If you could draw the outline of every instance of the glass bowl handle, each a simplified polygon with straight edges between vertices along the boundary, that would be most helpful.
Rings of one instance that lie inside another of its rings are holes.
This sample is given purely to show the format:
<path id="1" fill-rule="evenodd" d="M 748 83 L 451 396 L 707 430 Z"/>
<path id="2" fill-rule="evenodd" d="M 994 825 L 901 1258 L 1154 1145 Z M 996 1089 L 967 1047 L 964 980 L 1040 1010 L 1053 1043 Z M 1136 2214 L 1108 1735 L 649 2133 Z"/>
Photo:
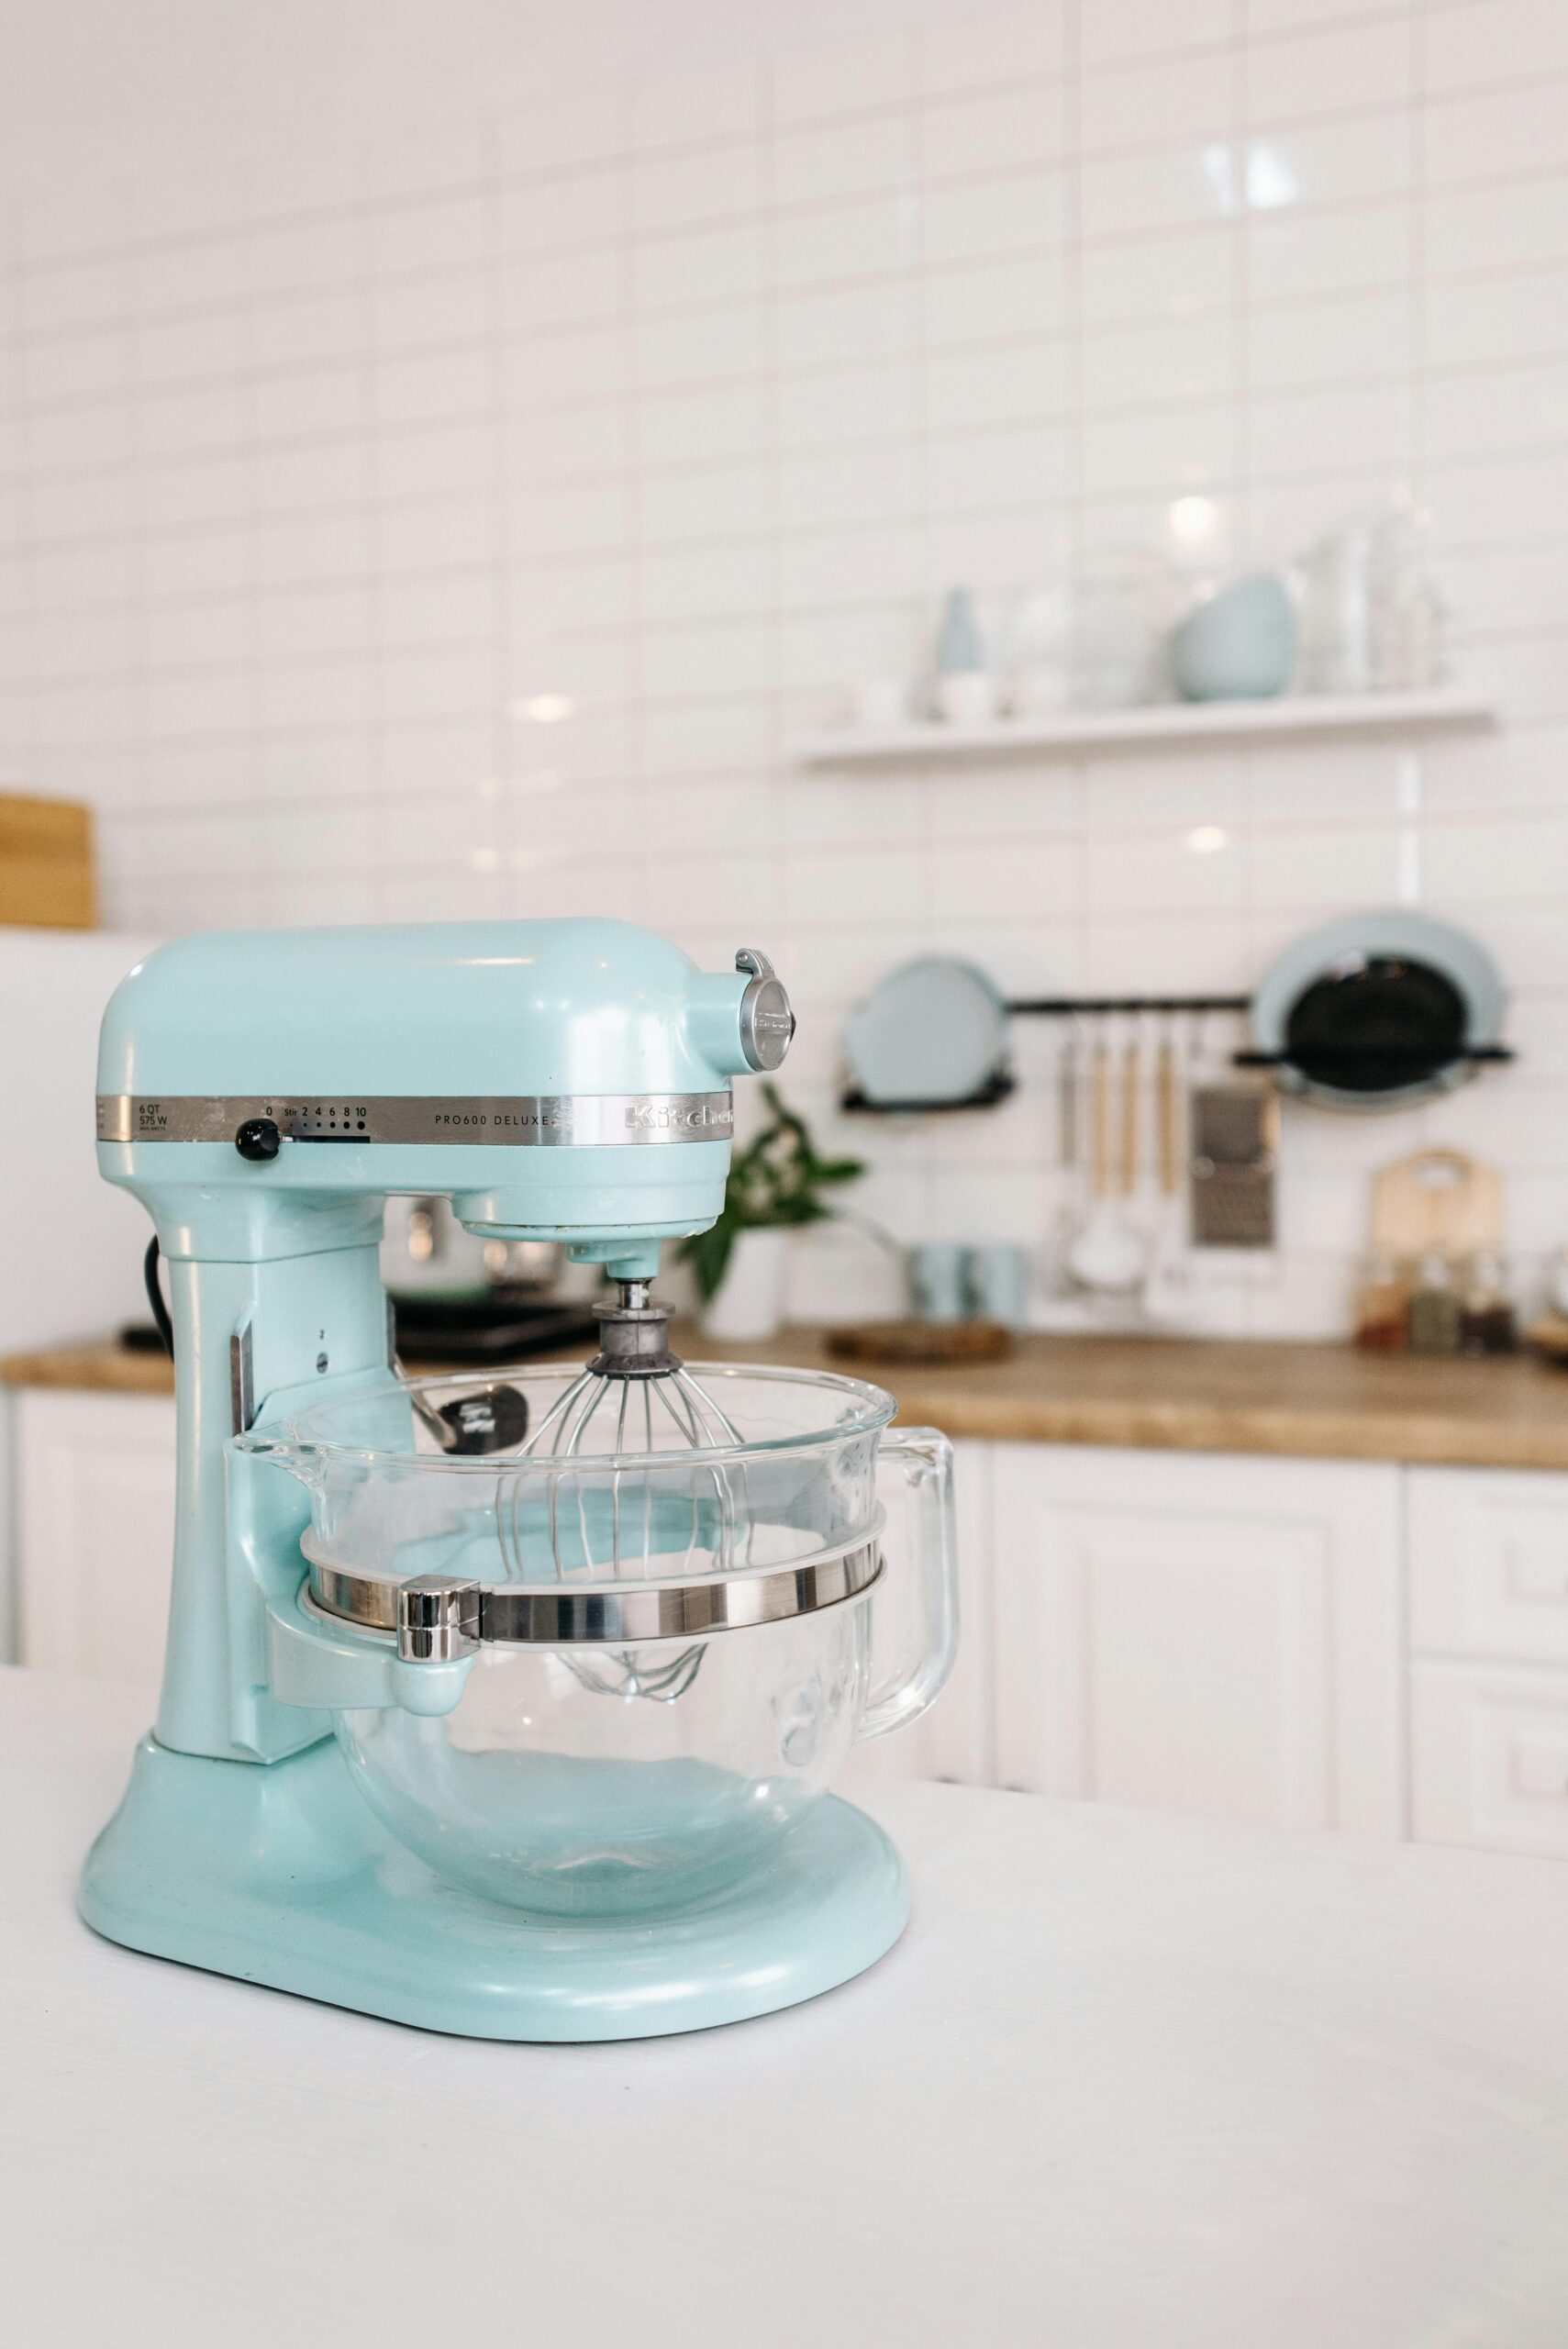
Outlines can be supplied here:
<path id="1" fill-rule="evenodd" d="M 890 1559 L 884 1574 L 912 1582 L 905 1614 L 912 1619 L 898 1656 L 879 1672 L 873 1630 L 872 1688 L 857 1735 L 862 1739 L 877 1737 L 913 1721 L 928 1709 L 946 1681 L 954 1660 L 959 1632 L 956 1534 L 952 1479 L 952 1447 L 946 1436 L 932 1428 L 894 1429 L 882 1439 L 878 1462 L 896 1468 L 907 1488 L 906 1523 L 908 1557 Z M 877 1623 L 879 1592 L 872 1597 L 872 1622 Z"/>

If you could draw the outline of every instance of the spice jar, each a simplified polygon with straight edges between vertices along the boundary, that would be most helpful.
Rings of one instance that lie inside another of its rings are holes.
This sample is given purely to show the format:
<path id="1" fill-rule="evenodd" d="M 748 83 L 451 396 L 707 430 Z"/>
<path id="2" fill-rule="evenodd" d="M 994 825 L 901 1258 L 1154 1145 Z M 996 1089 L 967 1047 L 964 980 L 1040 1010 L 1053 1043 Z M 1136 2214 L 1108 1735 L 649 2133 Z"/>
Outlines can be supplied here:
<path id="1" fill-rule="evenodd" d="M 1473 1257 L 1462 1300 L 1461 1351 L 1469 1355 L 1494 1355 L 1513 1353 L 1518 1341 L 1515 1310 L 1507 1292 L 1502 1262 L 1495 1253 L 1482 1252 Z"/>
<path id="2" fill-rule="evenodd" d="M 1407 1293 L 1392 1257 L 1377 1254 L 1370 1259 L 1356 1298 L 1355 1344 L 1364 1350 L 1377 1352 L 1403 1352 L 1407 1341 Z"/>
<path id="3" fill-rule="evenodd" d="M 1451 1266 L 1441 1254 L 1434 1252 L 1421 1258 L 1414 1288 L 1408 1302 L 1407 1324 L 1407 1344 L 1412 1353 L 1438 1355 L 1453 1354 L 1460 1349 L 1463 1316 L 1461 1298 L 1454 1283 Z"/>

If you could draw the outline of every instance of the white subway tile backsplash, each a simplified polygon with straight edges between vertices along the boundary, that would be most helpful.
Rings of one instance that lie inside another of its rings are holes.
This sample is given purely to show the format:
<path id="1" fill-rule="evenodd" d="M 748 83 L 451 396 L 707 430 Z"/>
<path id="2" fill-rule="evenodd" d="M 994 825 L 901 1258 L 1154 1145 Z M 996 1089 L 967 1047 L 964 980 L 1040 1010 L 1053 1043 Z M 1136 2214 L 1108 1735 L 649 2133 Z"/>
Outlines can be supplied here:
<path id="1" fill-rule="evenodd" d="M 19 278 L 17 287 L 20 322 L 27 334 L 43 336 L 82 327 L 102 327 L 120 320 L 129 314 L 131 296 L 128 266 L 118 252 L 59 262 L 40 262 Z"/>
<path id="2" fill-rule="evenodd" d="M 1296 392 L 1312 386 L 1410 375 L 1416 358 L 1417 315 L 1414 299 L 1407 289 L 1381 286 L 1373 290 L 1250 307 L 1241 321 L 1247 381 L 1253 393 Z M 1433 288 L 1425 314 L 1425 330 L 1431 346 Z"/>
<path id="3" fill-rule="evenodd" d="M 477 340 L 491 331 L 498 308 L 512 290 L 507 283 L 499 304 L 493 274 L 489 267 L 471 264 L 378 281 L 370 289 L 369 336 L 378 352 L 392 353 L 426 346 Z M 339 303 L 331 306 L 337 314 L 338 339 L 328 347 L 347 351 L 362 340 L 356 307 Z"/>
<path id="4" fill-rule="evenodd" d="M 1084 152 L 1092 155 L 1116 149 L 1164 144 L 1179 139 L 1206 142 L 1227 140 L 1234 128 L 1237 91 L 1236 57 L 1229 48 L 1218 48 L 1085 72 L 1079 90 L 1079 130 Z"/>
<path id="5" fill-rule="evenodd" d="M 625 152 L 628 141 L 629 106 L 627 89 L 614 81 L 562 80 L 554 76 L 549 88 L 539 88 L 504 108 L 495 126 L 497 167 L 507 179 L 543 176 L 617 158 Z"/>
<path id="6" fill-rule="evenodd" d="M 148 605 L 141 617 L 141 651 L 149 671 L 242 662 L 259 644 L 257 616 L 249 597 L 239 593 Z"/>
<path id="7" fill-rule="evenodd" d="M 329 285 L 339 287 L 347 301 L 359 296 L 361 273 L 368 262 L 370 239 L 363 218 L 358 212 L 346 209 L 307 220 L 259 225 L 245 242 L 242 284 L 254 297 L 291 294 Z"/>
<path id="8" fill-rule="evenodd" d="M 675 306 L 685 309 L 757 298 L 762 289 L 762 249 L 758 223 L 749 220 L 641 238 L 629 253 L 629 284 L 632 305 L 639 309 L 657 310 Z"/>
<path id="9" fill-rule="evenodd" d="M 1510 367 L 1494 365 L 1479 372 L 1432 378 L 1426 392 L 1427 448 L 1433 462 L 1530 450 L 1562 450 L 1568 441 L 1568 360 L 1559 359 Z"/>
<path id="10" fill-rule="evenodd" d="M 1251 473 L 1261 480 L 1342 473 L 1349 452 L 1358 465 L 1374 466 L 1396 479 L 1407 478 L 1415 455 L 1413 402 L 1408 382 L 1398 379 L 1346 386 L 1323 384 L 1310 391 L 1257 396 L 1248 407 L 1248 460 Z"/>
<path id="11" fill-rule="evenodd" d="M 918 31 L 918 67 L 921 86 L 929 95 L 984 85 L 1004 85 L 1021 76 L 1061 74 L 1067 69 L 1069 0 L 1002 0 L 1002 5 L 980 9 L 965 6 L 937 15 Z"/>
<path id="12" fill-rule="evenodd" d="M 925 187 L 908 211 L 923 258 L 935 264 L 1060 246 L 1067 234 L 1067 175 L 1061 166 Z"/>
<path id="13" fill-rule="evenodd" d="M 1478 280 L 1443 281 L 1428 287 L 1424 303 L 1423 337 L 1427 363 L 1434 370 L 1494 365 L 1498 362 L 1542 357 L 1568 350 L 1568 263 Z"/>
<path id="14" fill-rule="evenodd" d="M 12 346 L 17 367 L 19 395 L 35 403 L 71 402 L 119 391 L 127 378 L 128 335 L 119 325 L 103 328 L 74 331 L 56 337 L 40 337 Z"/>
<path id="15" fill-rule="evenodd" d="M 1080 216 L 1084 235 L 1092 239 L 1122 237 L 1150 230 L 1203 225 L 1235 210 L 1236 150 L 1229 143 L 1210 144 L 1190 140 L 1179 146 L 1152 148 L 1086 160 L 1080 181 Z"/>
<path id="16" fill-rule="evenodd" d="M 481 414 L 425 423 L 387 421 L 370 441 L 361 444 L 378 497 L 388 501 L 464 493 L 484 487 L 491 478 L 492 449 Z M 317 495 L 342 499 L 362 494 L 354 468 L 341 465 L 341 452 L 324 443 L 278 454 L 294 461 L 283 476 L 282 502 L 299 503 L 306 476 L 318 478 Z"/>
<path id="17" fill-rule="evenodd" d="M 1185 0 L 1180 8 L 1151 7 L 1146 0 L 1094 0 L 1094 5 L 1079 11 L 1078 35 L 1084 64 L 1089 68 L 1140 60 L 1189 47 L 1218 46 L 1233 39 L 1239 28 L 1239 0 Z"/>
<path id="18" fill-rule="evenodd" d="M 1057 161 L 1062 152 L 1066 130 L 1062 84 L 1058 81 L 1023 78 L 999 89 L 958 95 L 929 103 L 919 121 L 917 134 L 921 173 L 929 182 L 969 177 L 1005 169 L 1029 170 Z"/>
<path id="19" fill-rule="evenodd" d="M 250 384 L 239 377 L 227 377 L 206 383 L 145 393 L 135 410 L 135 432 L 140 453 L 152 461 L 178 453 L 238 447 L 248 436 L 251 428 Z"/>
<path id="20" fill-rule="evenodd" d="M 60 405 L 39 404 L 28 411 L 17 439 L 25 449 L 28 470 L 40 473 L 66 471 L 79 473 L 123 464 L 130 448 L 130 413 L 127 402 L 117 396 Z M 154 432 L 153 440 L 161 449 L 171 444 Z"/>
<path id="21" fill-rule="evenodd" d="M 1381 826 L 1335 827 L 1320 831 L 1260 830 L 1251 841 L 1250 852 L 1251 904 L 1261 913 L 1288 912 L 1316 920 L 1357 905 L 1377 906 L 1398 901 L 1400 869 L 1398 827 L 1387 823 Z"/>
<path id="22" fill-rule="evenodd" d="M 1345 292 L 1372 285 L 1402 286 L 1413 266 L 1413 211 L 1407 203 L 1389 202 L 1344 210 L 1273 212 L 1253 215 L 1245 225 L 1249 295 L 1252 300 L 1265 302 Z"/>
<path id="23" fill-rule="evenodd" d="M 864 441 L 915 431 L 918 412 L 915 372 L 906 358 L 816 372 L 780 381 L 777 393 L 776 424 L 779 444 L 786 451 Z M 762 439 L 766 406 L 759 402 L 757 443 Z"/>
<path id="24" fill-rule="evenodd" d="M 630 341 L 632 380 L 639 389 L 655 392 L 688 384 L 702 386 L 719 379 L 754 377 L 762 372 L 763 347 L 763 318 L 757 306 L 740 303 L 684 314 L 674 313 L 651 315 L 639 320 Z"/>
<path id="25" fill-rule="evenodd" d="M 1537 80 L 1527 75 L 1505 87 L 1431 100 L 1427 106 L 1422 136 L 1427 176 L 1433 189 L 1534 173 L 1560 173 L 1563 163 L 1563 83 L 1555 79 Z"/>
<path id="26" fill-rule="evenodd" d="M 1240 412 L 1231 401 L 1212 401 L 1087 417 L 1082 426 L 1082 486 L 1088 496 L 1121 495 L 1137 489 L 1166 495 L 1204 491 L 1229 479 L 1238 468 Z"/>
<path id="27" fill-rule="evenodd" d="M 384 276 L 469 264 L 487 251 L 492 236 L 491 209 L 488 195 L 466 191 L 428 196 L 372 207 L 366 219 L 369 266 L 373 273 Z"/>
<path id="28" fill-rule="evenodd" d="M 389 356 L 377 366 L 373 384 L 373 413 L 378 425 L 396 428 L 435 419 L 475 417 L 490 406 L 494 389 L 494 372 L 490 351 L 484 348 L 457 348 Z"/>
<path id="29" fill-rule="evenodd" d="M 1302 123 L 1271 124 L 1244 141 L 1241 174 L 1251 209 L 1285 209 L 1296 205 L 1344 204 L 1409 193 L 1414 181 L 1417 115 L 1405 108 Z"/>
<path id="30" fill-rule="evenodd" d="M 760 380 L 736 382 L 713 388 L 684 389 L 641 396 L 637 405 L 637 437 L 641 459 L 651 466 L 695 463 L 708 458 L 737 457 L 755 453 L 769 436 L 771 406 Z"/>
<path id="31" fill-rule="evenodd" d="M 136 923 L 461 917 L 581 905 L 662 924 L 717 968 L 740 925 L 776 949 L 811 1016 L 790 1070 L 790 1094 L 877 1168 L 864 1194 L 899 1231 L 1031 1237 L 1049 1220 L 1054 1033 L 1019 1023 L 1020 1092 L 986 1120 L 871 1135 L 837 1116 L 839 1023 L 891 963 L 929 948 L 973 956 L 1009 990 L 1242 989 L 1310 921 L 1410 889 L 1489 942 L 1516 990 L 1521 1063 L 1425 1119 L 1349 1121 L 1286 1114 L 1280 1255 L 1223 1266 L 1200 1294 L 1215 1328 L 1330 1333 L 1340 1325 L 1373 1168 L 1422 1134 L 1466 1141 L 1507 1163 L 1518 1245 L 1556 1242 L 1568 1157 L 1568 35 L 1547 0 L 931 0 L 907 27 L 852 0 L 832 37 L 662 56 L 627 79 L 452 103 L 450 87 L 346 169 L 330 154 L 167 170 L 109 200 L 63 189 L 57 217 L 23 216 L 18 271 L 0 274 L 0 720 L 18 774 L 99 804 L 108 908 Z M 909 677 L 953 580 L 971 583 L 996 641 L 1025 586 L 1059 577 L 1073 550 L 1140 543 L 1209 567 L 1284 560 L 1402 480 L 1430 506 L 1460 678 L 1502 697 L 1500 731 L 862 774 L 783 772 L 786 739 L 842 707 L 855 680 Z M 882 1265 L 829 1246 L 802 1256 L 798 1289 L 822 1311 L 879 1298 Z M 1196 553 L 1173 529 L 1192 495 L 1214 505 Z M 535 724 L 525 706 L 547 693 L 575 704 L 568 723 Z"/>
<path id="32" fill-rule="evenodd" d="M 818 205 L 872 192 L 897 191 L 908 184 L 913 171 L 914 154 L 908 115 L 901 111 L 852 121 L 828 122 L 781 130 L 773 146 L 771 166 L 773 198 L 782 206 Z"/>
<path id="33" fill-rule="evenodd" d="M 934 347 L 985 341 L 1054 340 L 1063 333 L 1067 301 L 1066 274 L 1060 253 L 1051 253 L 972 262 L 960 269 L 931 272 L 925 277 L 921 317 L 927 341 Z"/>
<path id="34" fill-rule="evenodd" d="M 921 206 L 910 192 L 852 198 L 828 206 L 779 216 L 771 242 L 773 282 L 783 290 L 815 286 L 839 280 L 885 277 L 908 269 L 918 249 Z M 754 283 L 761 275 L 761 239 L 751 231 Z"/>
<path id="35" fill-rule="evenodd" d="M 367 449 L 358 434 L 345 434 L 297 440 L 286 440 L 255 448 L 244 461 L 219 473 L 217 460 L 212 469 L 217 485 L 210 499 L 214 515 L 249 509 L 260 516 L 305 513 L 317 507 L 343 507 L 361 495 L 369 469 Z M 190 518 L 172 510 L 169 508 L 169 518 Z M 233 504 L 228 502 L 231 483 Z"/>
<path id="36" fill-rule="evenodd" d="M 625 163 L 614 160 L 595 167 L 570 171 L 547 178 L 530 177 L 502 186 L 499 192 L 497 240 L 503 253 L 563 252 L 585 246 L 612 242 L 626 233 L 629 222 Z"/>
<path id="37" fill-rule="evenodd" d="M 140 510 L 162 528 L 231 519 L 246 513 L 261 487 L 260 461 L 248 461 L 228 452 L 168 458 L 144 465 L 139 477 Z"/>
<path id="38" fill-rule="evenodd" d="M 629 150 L 639 152 L 717 141 L 755 139 L 759 126 L 762 91 L 760 67 L 751 60 L 674 66 L 652 72 L 631 83 L 627 118 L 627 136 Z"/>
<path id="39" fill-rule="evenodd" d="M 903 33 L 873 34 L 831 40 L 814 40 L 780 49 L 770 61 L 767 78 L 773 119 L 782 127 L 905 105 L 912 94 L 916 55 L 911 42 Z"/>
<path id="40" fill-rule="evenodd" d="M 1238 233 L 1231 228 L 1216 228 L 1188 233 L 1089 245 L 1082 250 L 1079 268 L 1083 316 L 1089 325 L 1149 321 L 1163 317 L 1184 317 L 1231 305 L 1238 283 Z"/>
<path id="41" fill-rule="evenodd" d="M 342 362 L 305 368 L 284 368 L 257 374 L 247 381 L 249 427 L 258 441 L 285 440 L 353 432 L 363 421 L 368 403 L 366 386 L 359 369 Z"/>
<path id="42" fill-rule="evenodd" d="M 302 365 L 349 356 L 367 344 L 371 334 L 366 304 L 335 291 L 275 296 L 253 303 L 246 314 L 231 313 L 226 321 L 239 354 L 241 344 L 241 315 L 251 360 L 257 370 Z M 225 313 L 209 313 L 195 320 L 170 319 L 158 322 L 154 346 L 172 344 L 172 367 L 178 363 L 182 337 L 194 329 L 205 336 L 216 334 L 226 323 Z M 188 372 L 206 373 L 205 366 Z"/>
<path id="43" fill-rule="evenodd" d="M 1306 29 L 1278 39 L 1253 43 L 1246 50 L 1245 83 L 1247 117 L 1253 123 L 1280 122 L 1363 108 L 1385 107 L 1406 101 L 1412 93 L 1415 52 L 1409 10 L 1397 9 Z"/>
<path id="44" fill-rule="evenodd" d="M 1433 465 L 1425 473 L 1427 498 L 1439 544 L 1496 545 L 1511 541 L 1528 543 L 1568 535 L 1568 473 L 1561 466 L 1542 463 L 1538 455 L 1491 454 L 1482 458 Z"/>
<path id="45" fill-rule="evenodd" d="M 627 341 L 618 325 L 589 323 L 537 330 L 500 343 L 500 389 L 514 416 L 536 407 L 608 399 L 620 392 L 627 378 Z"/>
<path id="46" fill-rule="evenodd" d="M 1558 168 L 1546 176 L 1533 174 L 1488 185 L 1438 189 L 1429 195 L 1423 206 L 1423 245 L 1426 268 L 1435 281 L 1458 276 L 1471 281 L 1568 259 L 1568 180 Z"/>
<path id="47" fill-rule="evenodd" d="M 127 262 L 127 299 L 132 313 L 139 317 L 231 305 L 248 290 L 243 251 L 230 236 L 184 239 L 131 250 Z"/>
<path id="48" fill-rule="evenodd" d="M 614 318 L 623 307 L 623 270 L 618 250 L 610 245 L 579 247 L 562 253 L 510 256 L 499 268 L 496 304 L 503 330 L 518 335 L 556 325 Z"/>
<path id="49" fill-rule="evenodd" d="M 1162 398 L 1178 401 L 1231 396 L 1240 390 L 1238 322 L 1227 312 L 1205 311 L 1191 317 L 1167 316 L 1150 323 L 1108 325 L 1086 329 L 1081 340 L 1081 392 L 1085 406 L 1104 412 L 1149 405 L 1151 384 L 1159 386 Z"/>
<path id="50" fill-rule="evenodd" d="M 884 521 L 907 513 L 915 494 L 916 455 L 911 441 L 891 437 L 880 441 L 787 453 L 780 460 L 777 476 L 778 518 L 783 529 L 825 529 L 860 521 Z M 760 501 L 753 518 L 763 520 Z"/>
<path id="51" fill-rule="evenodd" d="M 1031 419 L 1044 420 L 1060 416 L 1066 405 L 1068 378 L 1065 351 L 1061 342 L 1019 340 L 932 351 L 925 368 L 925 417 L 932 432 Z"/>
<path id="52" fill-rule="evenodd" d="M 988 507 L 1036 507 L 1067 495 L 1071 480 L 1071 456 L 1064 427 L 1043 423 L 1033 426 L 929 436 L 924 451 L 924 475 L 927 503 L 931 513 L 958 518 Z"/>
<path id="53" fill-rule="evenodd" d="M 760 154 L 755 142 L 739 142 L 717 147 L 637 157 L 630 172 L 631 219 L 638 233 L 655 232 L 685 224 L 755 211 L 761 195 Z"/>

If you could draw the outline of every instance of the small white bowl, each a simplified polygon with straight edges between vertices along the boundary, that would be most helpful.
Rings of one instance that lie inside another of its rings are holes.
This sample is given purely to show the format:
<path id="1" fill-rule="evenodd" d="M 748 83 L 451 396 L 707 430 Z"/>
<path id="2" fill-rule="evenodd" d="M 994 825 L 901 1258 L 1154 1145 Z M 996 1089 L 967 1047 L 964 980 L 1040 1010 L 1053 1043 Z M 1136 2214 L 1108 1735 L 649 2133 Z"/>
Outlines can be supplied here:
<path id="1" fill-rule="evenodd" d="M 941 674 L 937 681 L 937 705 L 944 720 L 959 726 L 979 726 L 995 718 L 998 711 L 997 680 L 987 671 L 966 671 Z"/>

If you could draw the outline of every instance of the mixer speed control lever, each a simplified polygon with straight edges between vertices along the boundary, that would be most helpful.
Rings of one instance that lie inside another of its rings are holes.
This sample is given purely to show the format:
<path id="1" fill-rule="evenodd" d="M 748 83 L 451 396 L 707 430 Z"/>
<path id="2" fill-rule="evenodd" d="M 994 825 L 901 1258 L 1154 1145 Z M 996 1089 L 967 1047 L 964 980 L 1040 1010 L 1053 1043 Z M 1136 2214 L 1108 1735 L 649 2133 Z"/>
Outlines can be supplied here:
<path id="1" fill-rule="evenodd" d="M 235 1146 L 239 1154 L 248 1161 L 265 1162 L 276 1159 L 281 1147 L 282 1136 L 276 1122 L 267 1117 L 245 1119 L 235 1131 Z"/>

